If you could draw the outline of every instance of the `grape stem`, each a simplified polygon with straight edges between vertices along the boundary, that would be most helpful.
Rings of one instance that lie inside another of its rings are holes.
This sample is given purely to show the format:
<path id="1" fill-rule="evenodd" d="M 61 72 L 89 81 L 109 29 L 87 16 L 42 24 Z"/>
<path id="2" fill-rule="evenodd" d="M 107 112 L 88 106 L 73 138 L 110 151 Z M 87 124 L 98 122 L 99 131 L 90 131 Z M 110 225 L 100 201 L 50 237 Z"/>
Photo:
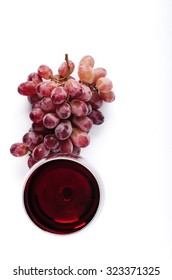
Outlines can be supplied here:
<path id="1" fill-rule="evenodd" d="M 69 61 L 68 54 L 65 54 L 65 60 L 67 64 L 67 76 L 66 77 L 68 81 L 70 74 L 70 68 Z"/>
<path id="2" fill-rule="evenodd" d="M 53 81 L 61 85 L 64 85 L 64 78 L 62 77 L 58 77 L 58 78 L 55 76 L 52 75 L 48 78 L 52 79 L 50 80 Z M 68 54 L 65 54 L 65 60 L 67 64 L 67 71 L 66 80 L 69 80 L 70 76 L 70 66 L 69 61 Z"/>

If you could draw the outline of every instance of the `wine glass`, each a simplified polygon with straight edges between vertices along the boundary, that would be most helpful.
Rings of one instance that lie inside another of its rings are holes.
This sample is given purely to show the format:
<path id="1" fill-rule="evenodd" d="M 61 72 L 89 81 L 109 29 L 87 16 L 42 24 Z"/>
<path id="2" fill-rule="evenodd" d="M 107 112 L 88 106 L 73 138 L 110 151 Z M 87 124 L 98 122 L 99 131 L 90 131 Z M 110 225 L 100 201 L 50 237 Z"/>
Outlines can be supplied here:
<path id="1" fill-rule="evenodd" d="M 33 222 L 41 229 L 56 234 L 67 234 L 76 232 L 80 230 L 90 223 L 97 212 L 99 208 L 102 187 L 100 187 L 100 178 L 96 171 L 86 160 L 79 156 L 74 154 L 68 155 L 58 154 L 53 157 L 42 160 L 33 166 L 29 171 L 24 182 L 24 191 L 23 195 L 25 208 L 28 215 Z"/>

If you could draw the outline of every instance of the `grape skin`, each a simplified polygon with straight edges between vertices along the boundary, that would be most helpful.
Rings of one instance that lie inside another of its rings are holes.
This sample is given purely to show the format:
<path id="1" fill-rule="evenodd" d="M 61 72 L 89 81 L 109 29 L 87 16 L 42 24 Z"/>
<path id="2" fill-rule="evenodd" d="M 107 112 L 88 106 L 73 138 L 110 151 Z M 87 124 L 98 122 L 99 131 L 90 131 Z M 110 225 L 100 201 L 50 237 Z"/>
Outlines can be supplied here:
<path id="1" fill-rule="evenodd" d="M 29 168 L 30 168 L 36 163 L 38 162 L 34 160 L 32 156 L 33 155 L 30 155 L 27 162 Z"/>
<path id="2" fill-rule="evenodd" d="M 101 77 L 103 78 L 99 78 L 96 82 L 96 86 L 99 92 L 106 93 L 110 92 L 111 91 L 113 86 L 112 82 L 109 78 L 105 77 Z"/>
<path id="3" fill-rule="evenodd" d="M 55 133 L 56 137 L 60 140 L 65 140 L 70 137 L 70 136 L 72 132 L 72 126 L 70 121 L 69 120 L 66 120 L 62 121 L 57 125 L 55 129 Z"/>
<path id="4" fill-rule="evenodd" d="M 32 105 L 32 109 L 35 108 L 41 108 L 41 101 L 40 100 L 36 102 Z"/>
<path id="5" fill-rule="evenodd" d="M 101 92 L 99 93 L 101 98 L 102 98 L 103 101 L 108 102 L 113 102 L 114 101 L 116 97 L 115 98 L 115 93 L 112 91 L 105 93 Z"/>
<path id="6" fill-rule="evenodd" d="M 57 84 L 53 81 L 46 82 L 48 81 L 44 82 L 40 82 L 42 83 L 38 84 L 37 88 L 37 92 L 38 96 L 42 98 L 42 97 L 46 96 L 50 96 L 52 91 L 53 91 L 53 89 L 57 87 Z"/>
<path id="7" fill-rule="evenodd" d="M 42 121 L 44 116 L 44 112 L 38 107 L 39 108 L 33 108 L 29 115 L 31 120 L 35 123 L 38 123 Z"/>
<path id="8" fill-rule="evenodd" d="M 50 150 L 47 149 L 43 143 L 42 143 L 38 145 L 37 145 L 32 152 L 32 156 L 35 161 L 38 161 L 42 159 L 47 157 L 50 151 Z"/>
<path id="9" fill-rule="evenodd" d="M 30 104 L 32 104 L 32 105 L 41 100 L 41 98 L 36 94 L 34 94 L 30 96 L 27 96 L 27 98 Z"/>
<path id="10" fill-rule="evenodd" d="M 67 77 L 68 72 L 68 68 L 67 63 L 65 60 L 60 66 L 58 70 L 59 75 L 65 78 L 66 77 Z M 70 69 L 69 74 L 73 74 L 71 73 L 73 72 L 75 68 L 75 65 L 70 59 L 69 64 Z"/>
<path id="11" fill-rule="evenodd" d="M 55 134 L 47 134 L 46 136 L 45 134 L 44 140 L 44 144 L 46 148 L 50 150 L 55 149 L 56 149 L 60 146 L 60 142 L 59 141 L 56 137 Z"/>
<path id="12" fill-rule="evenodd" d="M 93 124 L 98 125 L 102 124 L 104 121 L 104 116 L 102 112 L 98 110 L 92 110 L 92 112 L 87 116 L 92 120 Z"/>
<path id="13" fill-rule="evenodd" d="M 99 68 L 95 68 L 93 69 L 94 73 L 94 79 L 93 84 L 96 84 L 96 81 L 100 78 L 105 77 L 107 74 L 107 72 L 104 68 L 100 67 Z"/>
<path id="14" fill-rule="evenodd" d="M 95 76 L 93 68 L 89 66 L 88 66 L 83 65 L 79 67 L 78 71 L 78 75 L 81 81 L 87 84 L 93 84 L 93 83 Z"/>
<path id="15" fill-rule="evenodd" d="M 81 85 L 82 89 L 82 93 L 79 97 L 79 99 L 85 102 L 87 102 L 91 99 L 92 95 L 92 93 L 91 89 L 87 86 L 83 84 Z"/>
<path id="16" fill-rule="evenodd" d="M 80 129 L 76 128 L 74 128 L 71 135 L 71 139 L 73 143 L 76 147 L 83 148 L 84 148 L 89 145 L 90 141 L 90 138 L 88 134 Z"/>
<path id="17" fill-rule="evenodd" d="M 57 105 L 60 104 L 61 104 L 65 101 L 67 97 L 67 93 L 63 87 L 61 86 L 57 86 L 59 87 L 54 88 L 51 94 L 51 98 L 53 103 Z"/>
<path id="18" fill-rule="evenodd" d="M 46 65 L 41 65 L 40 67 L 39 65 L 38 71 L 38 75 L 39 75 L 43 78 L 47 80 L 49 79 L 52 74 L 53 76 L 53 73 L 50 67 Z"/>
<path id="19" fill-rule="evenodd" d="M 71 108 L 72 115 L 73 114 L 77 116 L 86 116 L 88 113 L 88 108 L 87 104 L 83 101 L 78 99 L 73 99 L 70 104 Z"/>
<path id="20" fill-rule="evenodd" d="M 31 127 L 29 131 L 33 131 L 37 133 L 41 133 L 43 135 L 47 134 L 48 132 L 49 134 L 49 129 L 44 126 L 42 122 L 38 123 L 33 122 Z"/>
<path id="21" fill-rule="evenodd" d="M 73 149 L 72 153 L 78 155 L 80 154 L 81 150 L 81 148 L 76 146 L 76 145 L 73 144 Z"/>
<path id="22" fill-rule="evenodd" d="M 79 63 L 79 67 L 85 65 L 83 66 L 88 66 L 92 68 L 94 67 L 94 64 L 95 62 L 93 57 L 89 55 L 84 56 L 82 59 L 81 59 Z"/>
<path id="23" fill-rule="evenodd" d="M 55 111 L 55 104 L 53 104 L 52 99 L 49 97 L 43 97 L 45 98 L 41 99 L 40 103 L 40 107 L 44 112 L 48 112 Z"/>
<path id="24" fill-rule="evenodd" d="M 65 85 L 65 89 L 68 95 L 73 98 L 76 98 L 82 95 L 82 88 L 81 84 L 77 81 L 73 79 L 69 79 L 66 83 Z"/>
<path id="25" fill-rule="evenodd" d="M 90 105 L 91 103 L 92 109 L 98 109 L 102 107 L 103 103 L 103 101 L 97 90 L 97 88 L 96 90 L 93 86 L 92 88 L 91 86 L 92 96 L 89 101 Z"/>
<path id="26" fill-rule="evenodd" d="M 36 92 L 37 84 L 32 81 L 28 81 L 23 83 L 22 83 L 18 86 L 18 90 L 19 94 L 26 96 L 30 96 L 36 94 Z"/>
<path id="27" fill-rule="evenodd" d="M 36 84 L 38 84 L 42 82 L 43 81 L 41 76 L 36 72 L 32 72 L 34 73 L 29 74 L 27 80 L 28 81 L 32 81 Z"/>
<path id="28" fill-rule="evenodd" d="M 73 144 L 70 138 L 67 139 L 62 141 L 60 141 L 60 153 L 65 154 L 71 154 L 73 151 Z"/>
<path id="29" fill-rule="evenodd" d="M 71 111 L 71 107 L 69 103 L 67 102 L 63 102 L 65 103 L 56 106 L 56 114 L 57 114 L 59 118 L 64 119 L 65 119 L 69 118 L 72 112 Z"/>
<path id="30" fill-rule="evenodd" d="M 22 143 L 18 142 L 16 143 L 15 143 L 10 147 L 10 151 L 13 156 L 17 157 L 21 157 L 27 154 L 28 151 L 26 145 Z"/>
<path id="31" fill-rule="evenodd" d="M 28 132 L 23 136 L 22 140 L 23 144 L 25 144 L 27 148 L 31 147 L 32 144 L 37 145 L 43 141 L 43 135 L 35 133 L 36 132 L 31 131 L 29 132 Z"/>
<path id="32" fill-rule="evenodd" d="M 75 116 L 73 116 L 72 121 L 73 124 L 77 127 L 81 129 L 81 130 L 85 132 L 89 132 L 92 127 L 93 123 L 91 119 L 89 117 L 85 116 L 81 117 Z"/>
<path id="33" fill-rule="evenodd" d="M 51 129 L 55 128 L 58 124 L 60 121 L 60 120 L 55 113 L 47 113 L 43 118 L 43 123 L 46 128 Z"/>
<path id="34" fill-rule="evenodd" d="M 87 103 L 88 110 L 88 114 L 86 115 L 89 115 L 91 113 L 92 109 L 93 109 L 91 104 L 89 103 Z"/>

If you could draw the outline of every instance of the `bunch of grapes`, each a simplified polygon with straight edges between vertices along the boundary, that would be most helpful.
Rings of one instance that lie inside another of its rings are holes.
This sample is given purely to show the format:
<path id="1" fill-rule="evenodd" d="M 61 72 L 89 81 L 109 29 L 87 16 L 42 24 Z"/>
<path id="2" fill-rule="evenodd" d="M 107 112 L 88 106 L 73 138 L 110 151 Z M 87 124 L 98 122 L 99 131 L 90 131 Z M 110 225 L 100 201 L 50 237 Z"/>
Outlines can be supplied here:
<path id="1" fill-rule="evenodd" d="M 66 53 L 65 60 L 58 69 L 58 74 L 54 74 L 50 67 L 46 65 L 41 65 L 36 72 L 31 73 L 28 77 L 26 82 L 21 83 L 18 87 L 19 94 L 27 97 L 31 105 L 31 111 L 29 115 L 32 122 L 31 128 L 23 137 L 21 142 L 17 142 L 11 146 L 10 151 L 13 156 L 20 157 L 29 154 L 28 161 L 28 166 L 30 167 L 40 160 L 44 158 L 50 157 L 58 153 L 63 154 L 79 154 L 81 149 L 89 145 L 90 141 L 89 132 L 93 125 L 99 125 L 103 123 L 104 117 L 100 109 L 104 101 L 111 102 L 115 99 L 115 95 L 113 91 L 113 85 L 110 79 L 106 78 L 107 72 L 103 67 L 94 68 L 94 61 L 93 57 L 88 55 L 83 57 L 80 61 L 78 67 L 78 75 L 79 79 L 76 79 L 71 76 L 75 68 L 74 63 L 69 59 Z"/>

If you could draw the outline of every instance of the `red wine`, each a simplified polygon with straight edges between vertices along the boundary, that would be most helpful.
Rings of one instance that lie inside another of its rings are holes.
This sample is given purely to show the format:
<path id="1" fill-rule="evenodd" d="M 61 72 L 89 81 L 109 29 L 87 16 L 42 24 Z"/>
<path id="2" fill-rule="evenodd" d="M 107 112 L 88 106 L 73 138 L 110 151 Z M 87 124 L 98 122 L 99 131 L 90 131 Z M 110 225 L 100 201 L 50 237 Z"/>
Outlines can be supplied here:
<path id="1" fill-rule="evenodd" d="M 30 218 L 37 226 L 46 231 L 57 234 L 66 234 L 75 232 L 86 226 L 93 218 L 98 208 L 100 197 L 99 185 L 92 172 L 83 165 L 77 161 L 63 158 L 58 159 L 49 160 L 35 169 L 26 181 L 24 192 L 24 202 L 26 210 Z"/>

